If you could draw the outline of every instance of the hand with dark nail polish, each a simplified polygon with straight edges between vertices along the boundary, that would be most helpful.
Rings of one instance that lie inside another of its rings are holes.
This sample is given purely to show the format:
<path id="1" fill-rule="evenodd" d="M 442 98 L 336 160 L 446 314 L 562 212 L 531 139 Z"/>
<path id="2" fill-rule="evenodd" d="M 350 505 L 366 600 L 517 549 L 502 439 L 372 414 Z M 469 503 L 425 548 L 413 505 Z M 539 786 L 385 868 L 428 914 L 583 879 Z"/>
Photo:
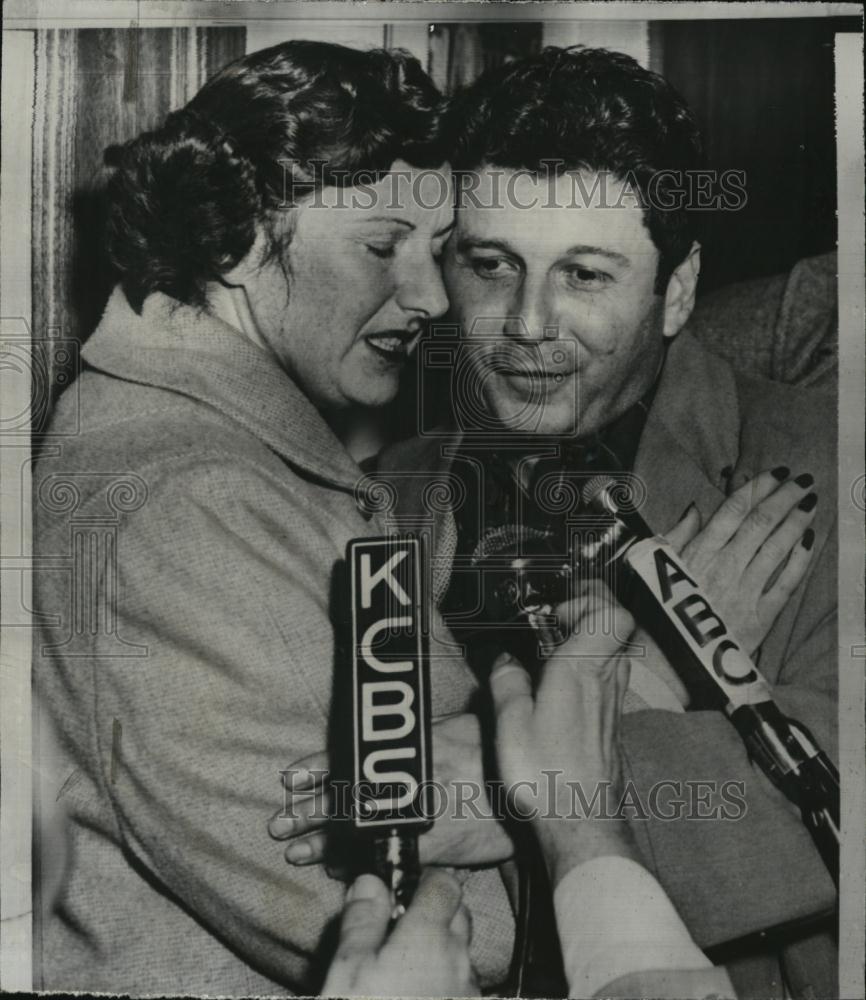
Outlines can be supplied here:
<path id="1" fill-rule="evenodd" d="M 728 628 L 751 655 L 759 649 L 770 628 L 807 572 L 815 542 L 814 530 L 810 528 L 818 505 L 818 493 L 812 488 L 814 476 L 803 472 L 793 479 L 789 467 L 780 465 L 763 471 L 730 495 L 707 520 L 690 516 L 689 509 L 665 536 L 689 568 L 699 575 L 716 609 Z"/>

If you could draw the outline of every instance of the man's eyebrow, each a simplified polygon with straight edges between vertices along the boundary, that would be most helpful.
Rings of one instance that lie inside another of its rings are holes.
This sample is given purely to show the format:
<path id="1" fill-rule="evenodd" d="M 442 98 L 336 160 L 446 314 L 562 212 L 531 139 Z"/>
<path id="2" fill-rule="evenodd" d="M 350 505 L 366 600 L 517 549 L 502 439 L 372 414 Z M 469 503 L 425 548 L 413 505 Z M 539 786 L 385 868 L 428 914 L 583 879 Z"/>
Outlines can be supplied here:
<path id="1" fill-rule="evenodd" d="M 565 251 L 564 256 L 590 255 L 601 256 L 624 268 L 630 267 L 632 261 L 623 254 L 601 247 L 590 245 L 579 244 L 571 247 Z"/>
<path id="2" fill-rule="evenodd" d="M 457 246 L 458 253 L 473 249 L 482 249 L 497 250 L 515 257 L 520 257 L 518 253 L 507 241 L 496 239 L 480 239 L 469 237 L 463 237 L 458 241 Z"/>

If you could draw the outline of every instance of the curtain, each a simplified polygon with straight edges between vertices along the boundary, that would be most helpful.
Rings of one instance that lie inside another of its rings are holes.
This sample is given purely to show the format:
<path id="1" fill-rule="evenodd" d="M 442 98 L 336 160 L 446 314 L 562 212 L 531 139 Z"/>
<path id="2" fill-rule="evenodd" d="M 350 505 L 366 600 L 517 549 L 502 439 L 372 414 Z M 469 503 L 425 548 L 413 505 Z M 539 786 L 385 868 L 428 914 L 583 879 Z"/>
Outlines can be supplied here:
<path id="1" fill-rule="evenodd" d="M 103 250 L 104 208 L 102 154 L 107 145 L 128 140 L 144 130 L 157 126 L 169 111 L 185 104 L 215 70 L 245 52 L 245 28 L 181 28 L 149 29 L 43 29 L 36 32 L 36 86 L 33 140 L 32 266 L 34 369 L 46 384 L 34 388 L 33 427 L 37 433 L 44 428 L 53 401 L 77 372 L 79 347 L 99 320 L 113 281 Z"/>

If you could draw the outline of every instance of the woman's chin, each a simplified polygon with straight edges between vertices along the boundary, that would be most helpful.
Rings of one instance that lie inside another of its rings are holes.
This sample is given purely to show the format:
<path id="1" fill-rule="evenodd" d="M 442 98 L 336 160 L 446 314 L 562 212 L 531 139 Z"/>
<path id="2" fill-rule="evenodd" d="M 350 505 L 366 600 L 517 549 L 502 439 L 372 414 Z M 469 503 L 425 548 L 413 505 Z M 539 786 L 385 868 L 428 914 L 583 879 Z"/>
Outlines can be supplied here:
<path id="1" fill-rule="evenodd" d="M 386 406 L 396 398 L 399 387 L 399 373 L 395 372 L 357 380 L 345 387 L 344 394 L 352 405 L 374 409 L 379 409 Z"/>

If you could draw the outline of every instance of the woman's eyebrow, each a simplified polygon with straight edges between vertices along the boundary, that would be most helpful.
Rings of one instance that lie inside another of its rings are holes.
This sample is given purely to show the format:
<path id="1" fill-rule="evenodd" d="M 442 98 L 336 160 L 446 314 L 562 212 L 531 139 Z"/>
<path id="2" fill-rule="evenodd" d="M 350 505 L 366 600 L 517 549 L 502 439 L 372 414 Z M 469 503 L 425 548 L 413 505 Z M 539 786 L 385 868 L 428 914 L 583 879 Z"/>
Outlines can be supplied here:
<path id="1" fill-rule="evenodd" d="M 392 216 L 382 215 L 377 216 L 363 217 L 358 221 L 364 224 L 369 223 L 386 223 L 392 225 L 400 225 L 411 231 L 416 228 L 414 224 L 406 220 Z"/>
<path id="2" fill-rule="evenodd" d="M 366 218 L 360 221 L 364 223 L 383 223 L 402 226 L 408 231 L 413 231 L 417 228 L 415 224 L 407 220 L 398 218 L 391 216 L 383 216 L 379 215 Z M 448 234 L 453 230 L 457 220 L 453 220 L 438 230 L 433 234 L 433 238 L 439 238 Z"/>

